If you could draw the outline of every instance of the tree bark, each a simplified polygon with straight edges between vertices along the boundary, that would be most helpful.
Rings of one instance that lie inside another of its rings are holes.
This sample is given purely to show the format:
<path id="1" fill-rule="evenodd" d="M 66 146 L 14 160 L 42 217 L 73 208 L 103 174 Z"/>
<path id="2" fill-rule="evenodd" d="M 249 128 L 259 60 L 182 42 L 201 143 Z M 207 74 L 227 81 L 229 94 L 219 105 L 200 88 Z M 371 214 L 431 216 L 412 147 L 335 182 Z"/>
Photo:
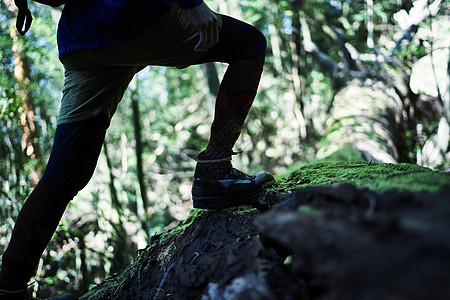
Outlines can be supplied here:
<path id="1" fill-rule="evenodd" d="M 301 7 L 302 1 L 300 0 L 296 0 L 291 2 L 291 7 L 293 12 L 292 21 L 292 31 L 290 43 L 292 62 L 292 79 L 296 101 L 298 105 L 298 116 L 297 118 L 299 122 L 299 137 L 301 142 L 303 143 L 307 140 L 309 136 L 308 132 L 314 131 L 314 127 L 312 123 L 307 121 L 312 119 L 305 117 L 305 105 L 303 95 L 304 91 L 304 78 L 302 73 L 303 71 L 301 67 L 302 47 L 302 40 L 300 18 L 299 12 Z"/>
<path id="2" fill-rule="evenodd" d="M 35 121 L 35 115 L 32 101 L 33 97 L 29 85 L 32 81 L 30 69 L 26 49 L 24 46 L 24 37 L 19 38 L 15 25 L 15 22 L 10 22 L 9 28 L 10 30 L 10 35 L 14 42 L 12 50 L 14 57 L 14 74 L 17 84 L 16 94 L 20 99 L 22 106 L 20 114 L 20 124 L 22 128 L 22 150 L 25 155 L 37 162 L 34 168 L 30 168 L 30 177 L 32 185 L 36 185 L 40 178 L 41 178 L 44 165 L 41 148 L 39 142 L 39 128 Z M 7 15 L 10 20 L 14 20 L 17 9 L 12 1 L 7 3 L 8 7 Z"/>
<path id="3" fill-rule="evenodd" d="M 202 64 L 202 70 L 206 78 L 209 93 L 208 94 L 208 99 L 210 111 L 210 115 L 213 116 L 214 114 L 214 109 L 215 105 L 216 97 L 218 93 L 220 85 L 220 82 L 217 69 L 215 63 L 211 62 L 212 63 L 208 63 Z"/>
<path id="4" fill-rule="evenodd" d="M 141 196 L 144 210 L 146 215 L 148 210 L 149 202 L 145 182 L 145 178 L 143 168 L 143 162 L 142 158 L 143 150 L 143 146 L 141 132 L 142 128 L 140 118 L 141 118 L 139 109 L 138 92 L 138 79 L 135 77 L 130 85 L 133 116 L 134 134 L 135 132 L 136 147 L 135 151 L 136 155 L 137 167 L 137 173 Z"/>
<path id="5" fill-rule="evenodd" d="M 115 183 L 116 179 L 113 173 L 113 169 L 111 160 L 109 155 L 107 142 L 105 140 L 103 147 L 106 160 L 109 171 L 110 182 L 109 183 L 111 199 L 111 205 L 113 209 L 117 214 L 117 220 L 111 220 L 111 224 L 114 230 L 114 234 L 116 235 L 115 239 L 117 243 L 114 248 L 114 260 L 112 260 L 111 272 L 117 272 L 127 264 L 129 263 L 130 259 L 129 255 L 127 251 L 128 240 L 128 236 L 124 226 L 123 221 L 124 214 L 122 205 L 119 199 L 117 191 L 115 187 Z"/>

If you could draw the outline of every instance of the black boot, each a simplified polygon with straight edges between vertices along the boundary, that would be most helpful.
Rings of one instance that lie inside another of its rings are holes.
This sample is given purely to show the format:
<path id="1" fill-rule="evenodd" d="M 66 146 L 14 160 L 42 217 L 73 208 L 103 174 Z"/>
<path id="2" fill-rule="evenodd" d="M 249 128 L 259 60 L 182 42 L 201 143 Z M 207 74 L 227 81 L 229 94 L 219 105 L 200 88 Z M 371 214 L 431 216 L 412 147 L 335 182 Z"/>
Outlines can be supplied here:
<path id="1" fill-rule="evenodd" d="M 248 175 L 232 167 L 231 160 L 231 156 L 236 153 L 229 150 L 223 150 L 207 155 L 204 150 L 197 157 L 197 165 L 195 170 L 192 190 L 193 202 L 194 208 L 217 210 L 239 205 L 256 203 L 263 191 L 263 185 L 274 180 L 273 176 L 268 171 L 263 171 L 252 175 Z"/>

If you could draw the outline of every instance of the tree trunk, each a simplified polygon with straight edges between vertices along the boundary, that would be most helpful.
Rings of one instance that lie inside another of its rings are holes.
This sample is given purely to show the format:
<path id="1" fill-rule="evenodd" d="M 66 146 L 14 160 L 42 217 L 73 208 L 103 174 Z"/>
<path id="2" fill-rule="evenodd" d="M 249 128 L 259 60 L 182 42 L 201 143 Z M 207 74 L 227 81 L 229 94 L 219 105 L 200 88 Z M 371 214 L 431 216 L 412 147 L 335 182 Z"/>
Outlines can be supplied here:
<path id="1" fill-rule="evenodd" d="M 215 63 L 204 63 L 206 64 L 202 64 L 202 69 L 205 75 L 210 95 L 211 94 L 215 98 L 217 94 L 219 89 L 220 83 L 217 70 Z"/>
<path id="2" fill-rule="evenodd" d="M 129 263 L 130 259 L 129 254 L 127 251 L 128 247 L 128 236 L 123 223 L 124 214 L 122 205 L 119 199 L 117 191 L 115 187 L 115 183 L 116 179 L 113 173 L 113 169 L 111 160 L 109 155 L 107 142 L 105 140 L 103 147 L 106 160 L 109 171 L 110 180 L 109 185 L 110 188 L 111 202 L 113 210 L 117 215 L 117 220 L 113 220 L 111 217 L 111 224 L 114 230 L 114 239 L 117 243 L 114 248 L 114 254 L 113 252 L 114 260 L 112 261 L 111 272 L 118 272 L 124 266 Z"/>
<path id="3" fill-rule="evenodd" d="M 103 148 L 107 165 L 109 172 L 109 176 L 110 180 L 109 183 L 110 193 L 112 205 L 119 215 L 120 216 L 124 215 L 123 214 L 123 209 L 120 202 L 119 201 L 117 191 L 115 187 L 115 183 L 116 179 L 113 173 L 113 168 L 109 153 L 107 142 L 105 141 L 103 145 Z M 120 217 L 119 220 L 121 219 Z"/>
<path id="4" fill-rule="evenodd" d="M 213 116 L 214 114 L 214 110 L 216 97 L 218 93 L 220 85 L 220 81 L 218 75 L 217 69 L 215 63 L 211 62 L 212 63 L 208 63 L 202 64 L 202 70 L 206 78 L 206 80 L 209 92 L 209 95 L 208 100 L 209 98 L 210 115 Z"/>
<path id="5" fill-rule="evenodd" d="M 141 128 L 142 128 L 140 120 L 141 116 L 140 116 L 138 96 L 138 79 L 135 77 L 130 85 L 133 116 L 133 121 L 134 129 L 136 144 L 136 149 L 137 173 L 141 196 L 144 210 L 146 216 L 149 204 L 145 182 L 145 178 L 143 168 L 143 159 L 142 161 L 143 147 L 141 133 Z"/>
<path id="6" fill-rule="evenodd" d="M 305 79 L 302 75 L 301 59 L 302 55 L 302 40 L 300 18 L 299 12 L 301 7 L 302 1 L 300 0 L 294 0 L 291 4 L 293 14 L 292 19 L 292 31 L 290 43 L 292 62 L 292 79 L 296 101 L 298 105 L 298 109 L 297 117 L 299 125 L 299 136 L 301 143 L 305 143 L 310 136 L 308 133 L 314 131 L 314 127 L 310 117 L 305 116 L 305 100 L 303 96 L 305 91 L 304 83 Z"/>
<path id="7" fill-rule="evenodd" d="M 402 103 L 395 90 L 386 83 L 377 80 L 367 79 L 362 83 L 358 78 L 351 82 L 335 96 L 333 105 L 327 125 L 326 133 L 321 142 L 321 146 L 317 153 L 317 158 L 352 159 L 351 157 L 341 157 L 348 146 L 359 153 L 359 159 L 387 163 L 399 162 L 399 155 L 398 146 L 403 145 L 399 137 L 399 129 L 402 125 Z"/>
<path id="8" fill-rule="evenodd" d="M 17 88 L 16 92 L 21 101 L 22 107 L 20 115 L 20 124 L 22 128 L 22 150 L 25 155 L 37 162 L 30 171 L 31 184 L 35 186 L 41 177 L 44 166 L 41 149 L 38 138 L 39 138 L 39 128 L 35 121 L 35 115 L 32 101 L 33 97 L 29 85 L 32 81 L 28 58 L 23 39 L 22 37 L 20 40 L 15 26 L 15 22 L 10 22 L 9 28 L 10 30 L 10 35 L 14 42 L 12 47 L 14 58 L 14 74 L 17 84 Z M 8 7 L 7 15 L 10 20 L 14 20 L 17 9 L 12 1 L 7 3 Z"/>
<path id="9" fill-rule="evenodd" d="M 147 221 L 147 217 L 149 202 L 145 181 L 145 177 L 143 169 L 143 161 L 142 157 L 144 149 L 143 148 L 141 132 L 142 127 L 141 124 L 141 117 L 139 109 L 138 88 L 138 80 L 136 76 L 130 84 L 133 117 L 133 121 L 136 144 L 136 150 L 135 148 L 136 158 L 136 164 L 138 180 L 141 198 L 142 200 L 143 214 L 137 214 L 140 221 L 143 231 L 147 242 L 149 239 L 148 234 L 149 230 Z"/>

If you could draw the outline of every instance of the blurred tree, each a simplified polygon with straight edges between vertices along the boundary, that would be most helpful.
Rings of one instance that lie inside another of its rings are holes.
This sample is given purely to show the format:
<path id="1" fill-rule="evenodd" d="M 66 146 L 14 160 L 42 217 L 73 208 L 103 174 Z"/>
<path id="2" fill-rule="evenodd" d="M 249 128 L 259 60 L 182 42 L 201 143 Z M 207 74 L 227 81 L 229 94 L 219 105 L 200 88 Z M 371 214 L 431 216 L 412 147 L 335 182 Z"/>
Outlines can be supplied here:
<path id="1" fill-rule="evenodd" d="M 145 212 L 144 217 L 146 217 L 149 205 L 150 204 L 148 199 L 144 173 L 143 168 L 143 144 L 141 134 L 142 129 L 141 122 L 141 116 L 139 108 L 138 81 L 136 76 L 130 84 L 130 96 L 132 105 L 133 117 L 134 133 L 136 144 L 135 148 L 136 158 L 136 164 L 137 174 L 139 185 L 140 195 L 142 199 L 142 204 L 144 212 Z M 140 221 L 143 227 L 144 233 L 148 233 L 146 218 Z M 146 240 L 149 240 L 148 236 Z"/>
<path id="2" fill-rule="evenodd" d="M 21 147 L 26 156 L 30 157 L 35 163 L 33 168 L 29 168 L 31 184 L 36 185 L 43 171 L 43 159 L 41 149 L 38 138 L 39 134 L 39 130 L 38 125 L 35 121 L 35 116 L 32 92 L 29 85 L 35 80 L 31 78 L 30 62 L 28 56 L 28 44 L 25 38 L 20 39 L 16 30 L 15 22 L 7 21 L 9 31 L 12 41 L 13 66 L 14 82 L 15 82 L 14 89 L 16 94 L 22 106 L 16 111 L 19 113 L 20 125 L 22 129 L 22 136 Z M 14 19 L 17 8 L 12 1 L 5 1 L 7 16 L 10 20 Z"/>

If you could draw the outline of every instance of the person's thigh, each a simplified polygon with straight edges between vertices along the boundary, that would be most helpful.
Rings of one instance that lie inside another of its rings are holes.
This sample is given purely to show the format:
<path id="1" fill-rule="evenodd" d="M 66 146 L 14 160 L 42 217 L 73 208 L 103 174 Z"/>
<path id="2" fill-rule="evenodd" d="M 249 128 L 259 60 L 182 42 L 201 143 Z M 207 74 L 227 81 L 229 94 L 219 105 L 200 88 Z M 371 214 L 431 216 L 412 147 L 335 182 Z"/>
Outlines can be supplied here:
<path id="1" fill-rule="evenodd" d="M 121 100 L 125 91 L 133 77 L 138 70 L 138 67 L 103 66 L 99 65 L 92 67 L 68 68 L 65 64 L 65 80 L 63 89 L 59 115 L 57 125 L 68 124 L 89 119 L 101 115 L 106 115 L 110 120 L 114 114 L 118 104 Z M 76 60 L 76 55 L 69 57 Z"/>

